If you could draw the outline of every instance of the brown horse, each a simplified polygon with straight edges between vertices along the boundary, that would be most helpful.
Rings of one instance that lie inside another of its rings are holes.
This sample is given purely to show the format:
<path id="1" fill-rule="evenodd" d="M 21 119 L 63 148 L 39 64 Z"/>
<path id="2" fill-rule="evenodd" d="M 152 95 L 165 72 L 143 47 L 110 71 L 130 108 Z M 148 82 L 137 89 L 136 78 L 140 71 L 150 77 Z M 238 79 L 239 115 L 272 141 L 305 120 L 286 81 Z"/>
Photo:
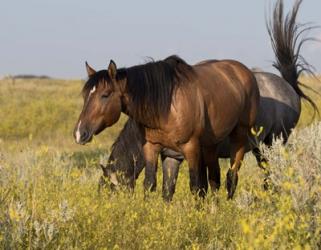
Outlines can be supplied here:
<path id="1" fill-rule="evenodd" d="M 146 162 L 144 186 L 146 190 L 154 191 L 156 187 L 156 175 L 158 154 L 162 148 L 166 147 L 181 152 L 184 156 L 188 163 L 190 175 L 190 187 L 192 192 L 204 196 L 204 190 L 203 183 L 206 183 L 206 171 L 201 171 L 201 150 L 213 158 L 217 158 L 216 146 L 226 137 L 230 135 L 231 147 L 230 154 L 231 166 L 227 174 L 227 183 L 228 198 L 232 198 L 235 191 L 238 179 L 238 172 L 244 155 L 250 129 L 254 124 L 259 103 L 259 93 L 256 80 L 252 72 L 242 64 L 234 60 L 211 61 L 198 65 L 191 66 L 175 55 L 164 60 L 117 70 L 116 64 L 111 60 L 107 70 L 96 71 L 86 64 L 89 79 L 83 88 L 84 106 L 74 130 L 74 135 L 77 143 L 84 144 L 90 141 L 94 135 L 117 122 L 122 111 L 140 124 L 140 130 L 145 139 L 143 147 L 144 157 Z M 210 168 L 214 173 L 220 169 Z M 205 159 L 212 163 L 214 159 Z"/>

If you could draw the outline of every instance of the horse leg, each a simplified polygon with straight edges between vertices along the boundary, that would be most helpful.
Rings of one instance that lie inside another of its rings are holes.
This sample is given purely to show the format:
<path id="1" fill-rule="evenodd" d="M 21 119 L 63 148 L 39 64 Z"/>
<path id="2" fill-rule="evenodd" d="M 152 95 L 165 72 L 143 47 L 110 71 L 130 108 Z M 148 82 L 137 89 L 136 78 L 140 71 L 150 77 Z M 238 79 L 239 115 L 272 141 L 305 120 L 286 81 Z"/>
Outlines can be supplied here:
<path id="1" fill-rule="evenodd" d="M 218 191 L 220 187 L 221 183 L 220 176 L 220 168 L 218 158 L 217 156 L 213 161 L 211 165 L 208 166 L 209 170 L 208 173 L 208 177 L 212 192 L 214 192 L 214 193 Z"/>
<path id="2" fill-rule="evenodd" d="M 97 189 L 99 196 L 101 194 L 102 190 L 102 189 L 106 187 L 106 182 L 104 176 L 101 176 L 98 183 L 98 189 Z"/>
<path id="3" fill-rule="evenodd" d="M 256 158 L 257 163 L 259 167 L 263 170 L 265 175 L 263 187 L 265 191 L 266 190 L 268 189 L 269 175 L 269 171 L 266 167 L 268 162 L 266 158 L 264 158 L 259 148 L 257 148 L 257 147 L 253 149 L 252 152 Z"/>
<path id="4" fill-rule="evenodd" d="M 268 169 L 267 168 L 268 164 L 268 160 L 263 156 L 259 148 L 254 148 L 252 151 L 254 155 L 255 156 L 259 167 L 263 170 L 265 175 L 263 187 L 266 191 L 268 189 L 269 185 L 270 177 L 270 173 Z M 272 134 L 268 134 L 263 141 L 264 143 L 267 147 L 271 147 L 273 143 L 273 136 Z M 288 137 L 285 137 L 284 142 L 284 143 L 286 142 Z"/>
<path id="5" fill-rule="evenodd" d="M 156 177 L 157 169 L 158 155 L 160 151 L 160 147 L 159 145 L 146 142 L 143 147 L 144 154 L 145 160 L 145 171 L 144 188 L 146 193 L 146 191 L 150 191 L 152 192 L 156 191 L 157 178 Z"/>
<path id="6" fill-rule="evenodd" d="M 208 179 L 211 189 L 213 193 L 217 192 L 219 189 L 221 184 L 220 179 L 220 168 L 217 155 L 216 148 L 210 148 L 212 149 L 205 148 L 207 149 L 203 149 L 203 157 L 208 169 Z"/>
<path id="7" fill-rule="evenodd" d="M 162 191 L 163 199 L 167 201 L 171 201 L 175 192 L 176 182 L 178 177 L 179 167 L 182 161 L 177 159 L 165 156 L 162 155 L 162 159 L 163 179 L 163 189 Z"/>
<path id="8" fill-rule="evenodd" d="M 238 172 L 241 166 L 243 158 L 244 158 L 246 144 L 248 132 L 248 128 L 243 126 L 239 126 L 234 129 L 230 136 L 231 140 L 230 164 L 232 164 L 227 173 L 226 182 L 226 186 L 228 194 L 228 199 L 232 199 L 236 189 L 238 181 Z"/>
<path id="9" fill-rule="evenodd" d="M 206 194 L 208 190 L 208 186 L 207 169 L 207 165 L 203 157 L 201 157 L 200 162 L 201 166 L 200 164 L 200 189 L 203 190 L 204 194 Z"/>
<path id="10" fill-rule="evenodd" d="M 259 148 L 258 149 L 257 147 L 253 149 L 252 152 L 256 159 L 257 163 L 259 167 L 260 168 L 264 171 L 267 171 L 266 167 L 267 161 L 267 159 L 263 157 L 263 156 Z"/>
<path id="11" fill-rule="evenodd" d="M 197 194 L 201 197 L 204 197 L 206 193 L 205 189 L 203 188 L 204 182 L 201 177 L 204 176 L 201 165 L 201 151 L 200 146 L 198 141 L 191 141 L 187 143 L 182 147 L 182 150 L 186 160 L 187 160 L 189 168 L 190 182 L 190 189 L 193 194 Z"/>

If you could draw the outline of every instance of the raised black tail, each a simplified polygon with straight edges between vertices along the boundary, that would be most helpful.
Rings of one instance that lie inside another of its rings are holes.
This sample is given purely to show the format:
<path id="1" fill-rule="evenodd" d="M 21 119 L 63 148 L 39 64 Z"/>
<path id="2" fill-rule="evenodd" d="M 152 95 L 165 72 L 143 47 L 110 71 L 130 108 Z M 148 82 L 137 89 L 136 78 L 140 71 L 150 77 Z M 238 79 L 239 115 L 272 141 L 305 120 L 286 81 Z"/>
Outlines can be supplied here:
<path id="1" fill-rule="evenodd" d="M 314 26 L 310 26 L 306 24 L 298 24 L 296 21 L 297 16 L 302 0 L 297 0 L 295 3 L 291 12 L 284 16 L 284 7 L 283 0 L 277 0 L 271 19 L 267 21 L 267 27 L 276 59 L 275 63 L 272 65 L 280 72 L 282 76 L 294 89 L 299 96 L 310 103 L 315 112 L 319 113 L 318 109 L 314 101 L 301 90 L 300 86 L 308 87 L 298 81 L 301 73 L 305 72 L 314 76 L 311 65 L 307 63 L 307 62 L 301 54 L 300 56 L 300 51 L 304 43 L 310 40 L 315 40 L 312 38 L 301 38 L 305 32 L 315 28 Z"/>

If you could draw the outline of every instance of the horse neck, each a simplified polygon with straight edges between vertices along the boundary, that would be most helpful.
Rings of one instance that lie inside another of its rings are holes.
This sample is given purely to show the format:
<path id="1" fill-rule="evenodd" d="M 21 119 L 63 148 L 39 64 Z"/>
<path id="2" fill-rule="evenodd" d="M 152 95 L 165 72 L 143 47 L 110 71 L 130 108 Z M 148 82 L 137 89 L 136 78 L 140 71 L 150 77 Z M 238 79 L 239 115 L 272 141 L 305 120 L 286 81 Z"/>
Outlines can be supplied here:
<path id="1" fill-rule="evenodd" d="M 116 171 L 122 170 L 126 174 L 131 174 L 131 173 L 135 175 L 135 177 L 141 172 L 144 166 L 144 162 L 143 153 L 142 147 L 144 138 L 140 132 L 139 124 L 130 118 L 129 119 L 120 133 L 113 146 L 113 148 L 110 156 L 109 163 L 113 163 L 114 169 Z"/>
<path id="2" fill-rule="evenodd" d="M 133 103 L 131 101 L 131 97 L 128 92 L 125 92 L 122 97 L 122 101 L 121 104 L 122 108 L 122 112 L 128 116 L 134 121 L 138 124 L 140 124 L 144 127 L 153 128 L 155 127 L 155 124 L 153 124 L 145 121 L 147 120 L 143 117 L 141 117 L 136 114 L 135 115 Z"/>

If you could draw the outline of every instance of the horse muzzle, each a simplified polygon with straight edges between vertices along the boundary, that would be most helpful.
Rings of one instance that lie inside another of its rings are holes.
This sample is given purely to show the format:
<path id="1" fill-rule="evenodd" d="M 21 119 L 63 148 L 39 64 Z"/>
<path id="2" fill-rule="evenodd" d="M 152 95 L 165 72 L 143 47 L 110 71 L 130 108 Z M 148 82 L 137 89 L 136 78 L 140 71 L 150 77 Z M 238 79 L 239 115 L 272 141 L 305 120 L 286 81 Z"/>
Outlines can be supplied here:
<path id="1" fill-rule="evenodd" d="M 86 129 L 81 128 L 81 123 L 80 121 L 77 127 L 74 132 L 74 136 L 76 143 L 83 145 L 84 145 L 92 140 L 93 136 L 93 133 Z"/>

